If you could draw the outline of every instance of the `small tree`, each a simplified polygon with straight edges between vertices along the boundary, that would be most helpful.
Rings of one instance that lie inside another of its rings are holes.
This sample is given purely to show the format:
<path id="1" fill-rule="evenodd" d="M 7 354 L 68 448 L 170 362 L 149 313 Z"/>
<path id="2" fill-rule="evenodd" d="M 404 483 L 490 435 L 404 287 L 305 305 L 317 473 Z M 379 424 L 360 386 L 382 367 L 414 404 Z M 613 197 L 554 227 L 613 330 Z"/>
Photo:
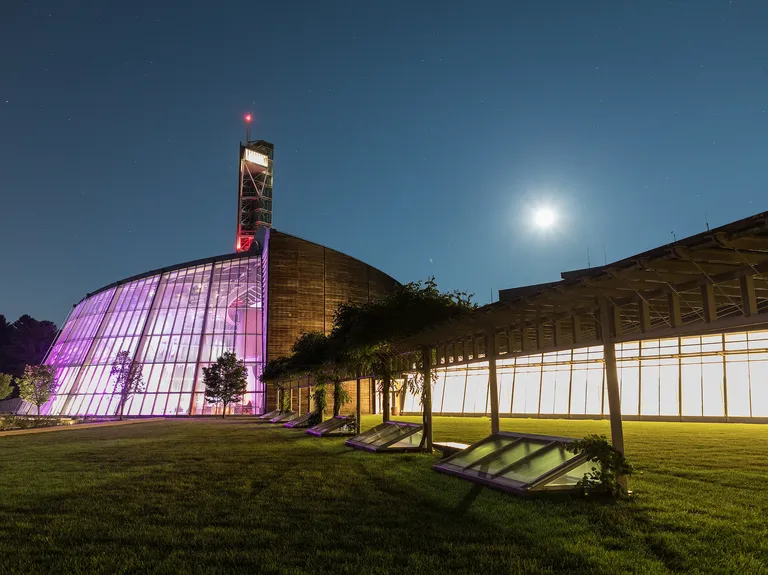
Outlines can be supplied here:
<path id="1" fill-rule="evenodd" d="M 332 382 L 333 386 L 333 413 L 334 417 L 339 415 L 341 410 L 345 404 L 349 403 L 351 398 L 349 393 L 345 387 L 343 382 L 339 376 L 333 378 Z"/>
<path id="2" fill-rule="evenodd" d="M 207 402 L 215 404 L 221 403 L 223 407 L 221 418 L 225 417 L 228 404 L 240 402 L 247 389 L 247 370 L 242 361 L 237 359 L 234 352 L 224 352 L 213 365 L 203 368 L 203 380 L 206 387 L 205 392 L 205 398 Z"/>
<path id="3" fill-rule="evenodd" d="M 110 375 L 115 377 L 115 391 L 120 394 L 119 413 L 119 419 L 123 420 L 124 407 L 130 397 L 134 394 L 141 393 L 144 389 L 142 370 L 142 365 L 129 356 L 129 351 L 120 351 L 113 362 Z"/>
<path id="4" fill-rule="evenodd" d="M 312 396 L 314 407 L 313 412 L 308 422 L 308 426 L 311 427 L 320 423 L 323 421 L 327 403 L 326 384 L 324 380 L 320 380 L 316 384 L 312 391 Z"/>
<path id="5" fill-rule="evenodd" d="M 21 399 L 33 404 L 37 407 L 37 415 L 40 415 L 41 406 L 51 399 L 54 393 L 55 387 L 55 367 L 48 365 L 26 365 L 22 378 L 18 380 L 19 394 Z"/>
<path id="6" fill-rule="evenodd" d="M 13 393 L 14 388 L 12 384 L 13 377 L 8 374 L 4 374 L 0 373 L 0 400 L 6 399 L 8 397 Z"/>

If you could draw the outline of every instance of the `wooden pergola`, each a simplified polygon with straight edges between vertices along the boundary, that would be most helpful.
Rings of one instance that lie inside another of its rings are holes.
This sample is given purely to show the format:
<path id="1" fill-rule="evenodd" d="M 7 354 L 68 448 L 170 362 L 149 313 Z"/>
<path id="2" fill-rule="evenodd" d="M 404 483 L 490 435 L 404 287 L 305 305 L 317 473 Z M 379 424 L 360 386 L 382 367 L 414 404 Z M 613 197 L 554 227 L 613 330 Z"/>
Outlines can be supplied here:
<path id="1" fill-rule="evenodd" d="M 607 390 L 613 446 L 623 452 L 624 448 L 615 345 L 620 342 L 704 334 L 768 325 L 768 212 L 764 212 L 604 266 L 561 273 L 560 281 L 500 291 L 498 301 L 452 320 L 433 325 L 399 343 L 396 370 L 401 373 L 413 372 L 419 364 L 428 382 L 433 368 L 488 362 L 492 434 L 499 432 L 499 414 L 496 360 L 500 358 L 603 345 Z M 431 448 L 431 386 L 425 386 L 424 399 L 428 421 L 425 431 L 427 448 Z"/>

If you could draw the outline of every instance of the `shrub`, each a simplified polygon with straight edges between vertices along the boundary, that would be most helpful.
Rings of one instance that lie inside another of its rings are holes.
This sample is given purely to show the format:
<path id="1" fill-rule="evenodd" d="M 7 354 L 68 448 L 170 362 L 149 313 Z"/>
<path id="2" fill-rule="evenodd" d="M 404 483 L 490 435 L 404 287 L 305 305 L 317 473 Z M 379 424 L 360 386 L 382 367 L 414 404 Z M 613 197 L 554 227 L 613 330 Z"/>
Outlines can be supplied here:
<path id="1" fill-rule="evenodd" d="M 627 495 L 626 489 L 619 481 L 619 477 L 631 476 L 634 470 L 632 465 L 627 461 L 623 453 L 615 449 L 604 435 L 589 435 L 584 438 L 565 445 L 566 450 L 575 453 L 584 453 L 589 461 L 600 464 L 586 473 L 578 483 L 585 493 L 592 491 L 605 491 L 614 497 L 622 497 Z"/>

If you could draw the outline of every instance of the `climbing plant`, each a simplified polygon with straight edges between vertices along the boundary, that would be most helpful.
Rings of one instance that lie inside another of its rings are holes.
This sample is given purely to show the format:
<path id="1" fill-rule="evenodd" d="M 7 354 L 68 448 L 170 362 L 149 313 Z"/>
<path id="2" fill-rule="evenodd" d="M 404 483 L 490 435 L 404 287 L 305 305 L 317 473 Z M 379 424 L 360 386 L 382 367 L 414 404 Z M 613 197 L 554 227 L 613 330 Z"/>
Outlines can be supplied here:
<path id="1" fill-rule="evenodd" d="M 583 476 L 577 485 L 582 488 L 585 494 L 593 491 L 606 492 L 615 497 L 625 497 L 628 493 L 619 478 L 631 476 L 634 470 L 632 464 L 625 458 L 624 454 L 613 447 L 605 436 L 593 434 L 565 445 L 565 449 L 573 453 L 584 453 L 589 461 L 597 464 Z"/>

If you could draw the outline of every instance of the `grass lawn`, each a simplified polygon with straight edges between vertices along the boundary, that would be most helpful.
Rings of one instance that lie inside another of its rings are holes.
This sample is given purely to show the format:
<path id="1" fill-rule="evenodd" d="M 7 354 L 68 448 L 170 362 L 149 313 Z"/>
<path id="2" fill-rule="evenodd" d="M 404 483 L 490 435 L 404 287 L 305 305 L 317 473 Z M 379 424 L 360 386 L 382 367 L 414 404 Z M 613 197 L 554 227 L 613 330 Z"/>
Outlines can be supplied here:
<path id="1" fill-rule="evenodd" d="M 434 456 L 361 453 L 344 447 L 342 439 L 317 439 L 298 431 L 233 419 L 168 421 L 0 438 L 0 573 L 203 573 L 223 572 L 266 573 L 550 573 L 663 573 L 677 571 L 728 573 L 768 573 L 768 425 L 627 422 L 625 428 L 627 453 L 639 471 L 631 483 L 636 499 L 620 503 L 565 497 L 526 499 L 480 487 L 433 471 Z M 595 432 L 609 434 L 607 421 L 502 420 L 502 429 L 575 436 Z M 435 440 L 473 441 L 488 435 L 488 419 L 435 417 Z M 363 427 L 374 425 L 380 418 L 367 417 Z"/>

